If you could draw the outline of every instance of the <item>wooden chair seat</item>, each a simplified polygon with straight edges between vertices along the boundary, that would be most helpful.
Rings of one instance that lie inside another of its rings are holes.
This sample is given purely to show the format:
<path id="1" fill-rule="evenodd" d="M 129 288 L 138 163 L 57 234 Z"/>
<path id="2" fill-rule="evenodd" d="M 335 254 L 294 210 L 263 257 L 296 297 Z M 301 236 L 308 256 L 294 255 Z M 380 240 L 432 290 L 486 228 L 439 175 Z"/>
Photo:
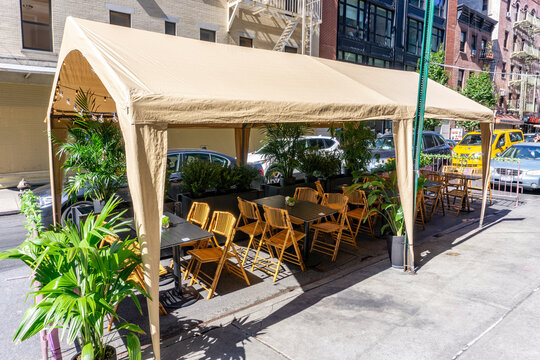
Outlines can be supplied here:
<path id="1" fill-rule="evenodd" d="M 258 226 L 257 227 L 257 222 L 253 222 L 236 228 L 237 231 L 239 231 L 243 232 L 248 235 L 258 236 L 258 235 L 262 234 L 263 230 L 264 230 L 265 224 L 264 222 L 260 222 Z"/>
<path id="2" fill-rule="evenodd" d="M 289 230 L 282 230 L 276 234 L 266 239 L 266 243 L 272 246 L 280 249 L 284 247 L 286 248 L 292 245 L 293 241 L 292 237 L 287 236 Z M 297 242 L 305 237 L 305 233 L 296 230 L 292 230 L 293 237 Z"/>
<path id="3" fill-rule="evenodd" d="M 214 262 L 218 262 L 223 255 L 223 249 L 221 248 L 213 247 L 211 248 L 197 249 L 188 251 L 188 255 L 189 254 L 198 261 L 203 263 Z M 224 255 L 226 258 L 230 258 L 234 256 L 234 254 L 228 253 Z"/>

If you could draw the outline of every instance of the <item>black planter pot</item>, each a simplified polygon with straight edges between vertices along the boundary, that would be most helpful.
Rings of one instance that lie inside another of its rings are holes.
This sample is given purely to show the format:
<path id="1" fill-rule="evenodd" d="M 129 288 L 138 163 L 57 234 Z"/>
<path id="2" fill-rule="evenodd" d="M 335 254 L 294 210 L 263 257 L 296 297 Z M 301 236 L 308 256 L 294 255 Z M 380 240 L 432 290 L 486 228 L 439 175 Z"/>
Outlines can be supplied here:
<path id="1" fill-rule="evenodd" d="M 387 246 L 388 252 L 392 267 L 402 269 L 404 268 L 404 248 L 405 236 L 387 236 L 386 241 L 387 239 Z"/>
<path id="2" fill-rule="evenodd" d="M 117 360 L 117 357 L 116 350 L 113 346 L 107 345 L 106 346 L 105 354 L 106 352 L 107 357 L 103 358 L 100 358 L 100 360 Z M 79 360 L 80 358 L 81 352 L 79 352 L 72 357 L 71 360 Z"/>

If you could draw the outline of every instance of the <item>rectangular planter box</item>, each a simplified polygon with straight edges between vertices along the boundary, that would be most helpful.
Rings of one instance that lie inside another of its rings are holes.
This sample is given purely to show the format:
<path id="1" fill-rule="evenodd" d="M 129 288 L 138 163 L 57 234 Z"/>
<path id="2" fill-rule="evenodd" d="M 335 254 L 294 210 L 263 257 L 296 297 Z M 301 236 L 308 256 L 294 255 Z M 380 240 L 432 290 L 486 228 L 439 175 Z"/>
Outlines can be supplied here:
<path id="1" fill-rule="evenodd" d="M 185 193 L 178 195 L 180 204 L 180 216 L 186 218 L 192 205 L 193 201 L 207 203 L 210 207 L 211 210 L 210 217 L 214 211 L 226 211 L 232 213 L 236 218 L 239 214 L 237 197 L 247 200 L 254 200 L 262 196 L 262 192 L 258 190 L 252 190 L 245 192 L 216 195 L 210 195 L 195 199 L 191 198 L 189 194 Z"/>

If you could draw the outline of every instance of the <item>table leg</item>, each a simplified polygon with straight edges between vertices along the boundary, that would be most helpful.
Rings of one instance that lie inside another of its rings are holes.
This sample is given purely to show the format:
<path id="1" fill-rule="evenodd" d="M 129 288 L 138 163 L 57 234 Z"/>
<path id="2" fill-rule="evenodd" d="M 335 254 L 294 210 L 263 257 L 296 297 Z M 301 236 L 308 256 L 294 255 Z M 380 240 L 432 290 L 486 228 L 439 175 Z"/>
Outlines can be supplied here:
<path id="1" fill-rule="evenodd" d="M 171 308 L 173 309 L 180 308 L 191 305 L 197 301 L 200 295 L 191 287 L 183 289 L 181 280 L 182 274 L 180 268 L 180 250 L 176 245 L 173 249 L 174 277 L 174 288 L 167 290 L 160 298 L 161 303 L 167 308 Z"/>

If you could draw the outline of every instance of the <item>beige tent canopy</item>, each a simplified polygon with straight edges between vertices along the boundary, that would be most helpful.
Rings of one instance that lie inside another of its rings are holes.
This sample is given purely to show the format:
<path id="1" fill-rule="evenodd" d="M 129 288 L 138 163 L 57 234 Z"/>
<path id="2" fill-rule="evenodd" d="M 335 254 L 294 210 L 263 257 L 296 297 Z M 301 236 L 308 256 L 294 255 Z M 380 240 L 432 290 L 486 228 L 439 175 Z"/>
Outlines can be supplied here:
<path id="1" fill-rule="evenodd" d="M 398 181 L 411 247 L 413 238 L 414 214 L 412 147 L 413 117 L 415 113 L 418 79 L 417 73 L 367 67 L 305 56 L 212 43 L 71 18 L 67 18 L 66 25 L 48 112 L 48 132 L 60 139 L 65 139 L 68 119 L 75 111 L 73 101 L 77 88 L 93 92 L 98 100 L 98 117 L 102 112 L 107 121 L 118 121 L 124 137 L 127 162 L 128 179 L 143 256 L 145 279 L 153 301 L 149 301 L 149 313 L 155 357 L 159 360 L 158 268 L 160 249 L 160 221 L 163 205 L 167 144 L 167 129 L 173 127 L 234 127 L 238 159 L 245 159 L 250 127 L 259 124 L 294 122 L 307 122 L 314 126 L 322 126 L 341 122 L 380 119 L 393 119 Z M 489 155 L 493 116 L 490 110 L 431 80 L 428 87 L 425 117 L 433 118 L 480 121 L 484 141 L 483 153 Z M 55 216 L 59 215 L 62 182 L 61 159 L 57 157 L 54 144 L 50 141 L 50 167 Z"/>

